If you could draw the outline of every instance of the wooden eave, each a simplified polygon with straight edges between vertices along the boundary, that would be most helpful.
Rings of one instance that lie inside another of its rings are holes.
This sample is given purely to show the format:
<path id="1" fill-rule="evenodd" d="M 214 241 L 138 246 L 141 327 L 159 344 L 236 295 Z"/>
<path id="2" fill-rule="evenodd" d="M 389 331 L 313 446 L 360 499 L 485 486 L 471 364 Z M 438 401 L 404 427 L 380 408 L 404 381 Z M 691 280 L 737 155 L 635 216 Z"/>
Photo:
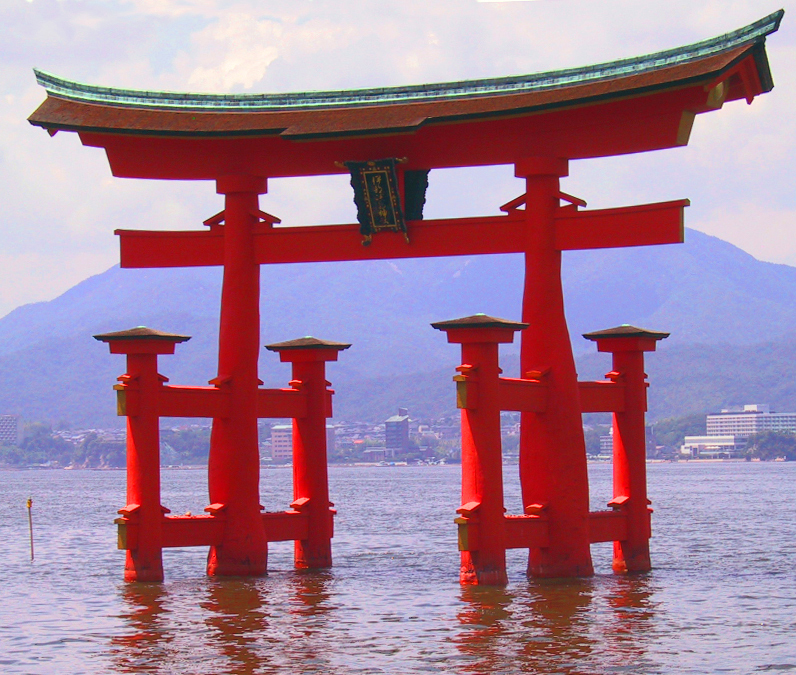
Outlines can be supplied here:
<path id="1" fill-rule="evenodd" d="M 425 125 L 440 123 L 454 123 L 524 115 L 601 103 L 623 98 L 644 96 L 672 89 L 702 85 L 708 88 L 726 80 L 728 88 L 725 100 L 744 98 L 748 100 L 773 88 L 763 40 L 690 62 L 624 76 L 523 93 L 495 94 L 419 102 L 276 111 L 228 112 L 164 109 L 81 101 L 50 94 L 29 119 L 31 124 L 45 128 L 52 133 L 59 130 L 100 133 L 199 138 L 204 137 L 277 136 L 294 140 L 331 139 L 359 135 L 411 132 Z"/>
<path id="2" fill-rule="evenodd" d="M 61 130 L 91 133 L 200 138 L 274 136 L 297 140 L 323 139 L 330 140 L 352 136 L 410 133 L 430 124 L 489 120 L 592 105 L 700 85 L 710 88 L 725 82 L 720 102 L 745 97 L 748 101 L 773 87 L 765 50 L 765 36 L 777 30 L 783 14 L 781 10 L 733 33 L 665 52 L 593 66 L 524 76 L 391 88 L 285 94 L 200 94 L 134 91 L 82 84 L 37 71 L 37 77 L 49 96 L 28 120 L 52 133 Z M 706 100 L 705 109 L 716 107 Z"/>

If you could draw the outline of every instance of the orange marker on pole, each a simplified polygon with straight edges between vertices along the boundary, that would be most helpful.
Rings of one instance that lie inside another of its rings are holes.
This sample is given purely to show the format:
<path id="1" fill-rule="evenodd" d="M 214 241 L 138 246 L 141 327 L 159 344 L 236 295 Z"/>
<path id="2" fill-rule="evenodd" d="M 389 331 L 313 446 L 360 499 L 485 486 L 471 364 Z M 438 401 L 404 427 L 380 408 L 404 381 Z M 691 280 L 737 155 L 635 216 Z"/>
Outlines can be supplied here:
<path id="1" fill-rule="evenodd" d="M 34 559 L 34 541 L 33 537 L 32 514 L 32 505 L 33 503 L 32 498 L 28 498 L 27 503 L 29 525 L 30 543 L 30 553 L 31 561 L 35 560 Z"/>

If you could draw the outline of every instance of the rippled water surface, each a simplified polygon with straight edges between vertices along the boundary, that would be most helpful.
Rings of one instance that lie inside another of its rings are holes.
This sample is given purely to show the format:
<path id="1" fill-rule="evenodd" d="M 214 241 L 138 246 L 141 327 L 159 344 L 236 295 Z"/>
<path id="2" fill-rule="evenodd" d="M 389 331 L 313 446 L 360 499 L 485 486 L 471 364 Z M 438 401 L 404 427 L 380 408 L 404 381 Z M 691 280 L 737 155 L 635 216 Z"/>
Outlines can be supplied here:
<path id="1" fill-rule="evenodd" d="M 161 584 L 125 584 L 121 581 L 123 554 L 115 549 L 114 513 L 124 502 L 124 472 L 0 470 L 0 672 L 11 674 L 187 673 L 478 673 L 603 674 L 796 672 L 796 463 L 698 463 L 649 465 L 650 494 L 654 502 L 653 573 L 629 579 L 610 574 L 610 545 L 593 546 L 596 577 L 565 582 L 532 582 L 524 578 L 525 555 L 519 551 L 509 552 L 510 584 L 506 589 L 459 587 L 454 515 L 459 493 L 459 467 L 330 468 L 332 498 L 338 507 L 333 571 L 295 573 L 290 543 L 271 544 L 268 577 L 245 580 L 217 580 L 204 577 L 205 549 L 168 550 L 164 555 L 167 580 Z M 174 513 L 200 512 L 206 502 L 205 472 L 200 470 L 167 470 L 163 472 L 164 502 Z M 263 503 L 270 509 L 284 508 L 291 500 L 290 470 L 268 470 L 262 478 Z M 610 495 L 610 465 L 590 465 L 594 509 L 603 506 Z M 34 497 L 35 563 L 30 562 L 25 498 Z M 520 512 L 517 482 L 508 476 L 506 489 L 509 512 Z"/>

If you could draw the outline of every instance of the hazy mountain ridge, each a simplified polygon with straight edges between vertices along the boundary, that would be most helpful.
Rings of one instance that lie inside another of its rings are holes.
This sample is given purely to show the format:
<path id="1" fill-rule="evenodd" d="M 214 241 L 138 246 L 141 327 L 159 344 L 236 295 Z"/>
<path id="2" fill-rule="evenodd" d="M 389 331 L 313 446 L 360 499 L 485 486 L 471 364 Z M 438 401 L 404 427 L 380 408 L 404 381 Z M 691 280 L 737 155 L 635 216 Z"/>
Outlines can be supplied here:
<path id="1" fill-rule="evenodd" d="M 758 399 L 777 405 L 794 399 L 783 378 L 793 381 L 790 364 L 796 340 L 784 337 L 796 331 L 796 268 L 758 261 L 729 243 L 689 230 L 686 245 L 570 252 L 564 255 L 563 273 L 570 330 L 578 353 L 590 354 L 594 346 L 578 337 L 580 333 L 626 322 L 672 332 L 659 354 L 650 354 L 648 371 L 654 381 L 650 413 L 656 417 L 699 409 L 693 406 Z M 378 418 L 402 402 L 420 413 L 453 408 L 450 375 L 459 359 L 458 350 L 429 326 L 430 322 L 481 312 L 518 320 L 521 315 L 523 256 L 513 255 L 261 267 L 263 344 L 310 334 L 354 344 L 329 371 L 338 394 L 336 410 L 340 416 Z M 106 346 L 91 339 L 92 334 L 142 325 L 193 335 L 192 341 L 178 346 L 176 356 L 162 357 L 160 370 L 176 384 L 203 384 L 215 375 L 221 272 L 218 268 L 123 270 L 117 267 L 85 280 L 52 301 L 21 306 L 0 320 L 0 412 L 18 413 L 30 419 L 67 420 L 80 425 L 116 423 L 110 386 L 124 369 L 124 358 L 109 356 Z M 263 349 L 260 377 L 270 386 L 283 386 L 289 378 L 288 367 Z M 596 357 L 586 355 L 579 361 L 584 377 Z M 740 376 L 755 362 L 759 379 L 751 372 Z M 504 347 L 506 355 L 518 349 L 515 345 Z M 773 381 L 757 386 L 763 375 Z"/>

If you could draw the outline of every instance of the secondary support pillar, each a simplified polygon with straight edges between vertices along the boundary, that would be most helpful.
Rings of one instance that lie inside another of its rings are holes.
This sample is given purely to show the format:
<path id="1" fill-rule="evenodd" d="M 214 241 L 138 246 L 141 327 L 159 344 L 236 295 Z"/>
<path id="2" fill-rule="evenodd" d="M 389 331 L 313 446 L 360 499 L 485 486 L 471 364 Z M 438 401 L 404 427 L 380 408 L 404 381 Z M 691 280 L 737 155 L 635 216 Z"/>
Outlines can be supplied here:
<path id="1" fill-rule="evenodd" d="M 627 539 L 614 542 L 613 570 L 617 573 L 645 572 L 651 569 L 649 542 L 651 535 L 651 512 L 647 495 L 645 415 L 647 408 L 647 384 L 644 368 L 644 352 L 655 351 L 657 341 L 669 337 L 668 333 L 654 332 L 626 325 L 586 334 L 584 338 L 597 342 L 598 351 L 612 353 L 613 371 L 607 376 L 624 385 L 625 398 L 624 409 L 613 414 L 613 498 L 609 505 L 623 512 L 627 518 Z"/>
<path id="2" fill-rule="evenodd" d="M 212 383 L 229 392 L 231 403 L 229 417 L 213 419 L 208 469 L 210 502 L 225 519 L 223 542 L 210 548 L 207 571 L 210 576 L 252 576 L 265 574 L 267 566 L 267 544 L 259 505 L 259 456 L 257 418 L 259 335 L 260 331 L 259 300 L 260 269 L 255 256 L 254 231 L 259 222 L 258 195 L 266 192 L 266 179 L 258 177 L 240 175 L 218 178 L 217 191 L 225 196 L 224 225 L 224 272 L 221 303 L 218 376 Z"/>
<path id="3" fill-rule="evenodd" d="M 161 505 L 160 484 L 159 430 L 158 397 L 163 378 L 158 374 L 157 359 L 158 354 L 173 354 L 177 343 L 187 341 L 190 337 L 165 333 L 144 327 L 138 327 L 129 330 L 96 335 L 95 339 L 108 343 L 111 354 L 127 354 L 127 373 L 119 378 L 122 384 L 116 385 L 119 414 L 127 416 L 126 462 L 127 466 L 127 505 L 120 511 L 122 523 L 136 523 L 136 542 L 128 542 L 131 547 L 126 550 L 124 581 L 162 581 L 164 577 L 162 559 L 164 513 L 169 512 Z"/>
<path id="4" fill-rule="evenodd" d="M 589 503 L 587 467 L 576 371 L 565 317 L 561 273 L 561 251 L 557 249 L 555 216 L 559 208 L 559 177 L 567 175 L 567 160 L 541 157 L 527 159 L 515 164 L 515 174 L 526 179 L 525 211 L 526 225 L 525 279 L 522 320 L 530 326 L 523 331 L 521 347 L 521 378 L 541 379 L 548 385 L 548 404 L 544 413 L 526 412 L 521 415 L 520 476 L 524 506 L 541 505 L 549 519 L 549 547 L 529 550 L 528 575 L 535 577 L 567 577 L 588 576 L 593 574 L 589 542 Z"/>
<path id="5" fill-rule="evenodd" d="M 325 369 L 327 361 L 336 361 L 340 351 L 347 349 L 352 345 L 306 337 L 286 342 L 266 345 L 266 349 L 280 353 L 280 361 L 292 363 L 292 386 L 306 394 L 307 407 L 305 416 L 293 418 L 293 472 L 294 490 L 292 508 L 308 516 L 309 521 L 307 538 L 295 541 L 295 567 L 305 569 L 326 568 L 332 566 L 333 506 L 329 499 L 327 452 L 326 419 L 332 416 L 330 383 L 326 381 Z"/>
<path id="6" fill-rule="evenodd" d="M 500 372 L 497 345 L 514 341 L 514 333 L 528 325 L 498 319 L 481 314 L 460 319 L 435 323 L 431 326 L 447 333 L 448 342 L 462 344 L 462 365 L 456 369 L 461 373 L 454 378 L 457 382 L 457 404 L 462 410 L 462 505 L 458 510 L 462 517 L 456 522 L 477 533 L 477 544 L 468 541 L 468 547 L 475 550 L 461 550 L 460 582 L 464 584 L 493 585 L 504 585 L 508 583 L 506 568 L 506 530 L 503 488 L 499 382 Z"/>

